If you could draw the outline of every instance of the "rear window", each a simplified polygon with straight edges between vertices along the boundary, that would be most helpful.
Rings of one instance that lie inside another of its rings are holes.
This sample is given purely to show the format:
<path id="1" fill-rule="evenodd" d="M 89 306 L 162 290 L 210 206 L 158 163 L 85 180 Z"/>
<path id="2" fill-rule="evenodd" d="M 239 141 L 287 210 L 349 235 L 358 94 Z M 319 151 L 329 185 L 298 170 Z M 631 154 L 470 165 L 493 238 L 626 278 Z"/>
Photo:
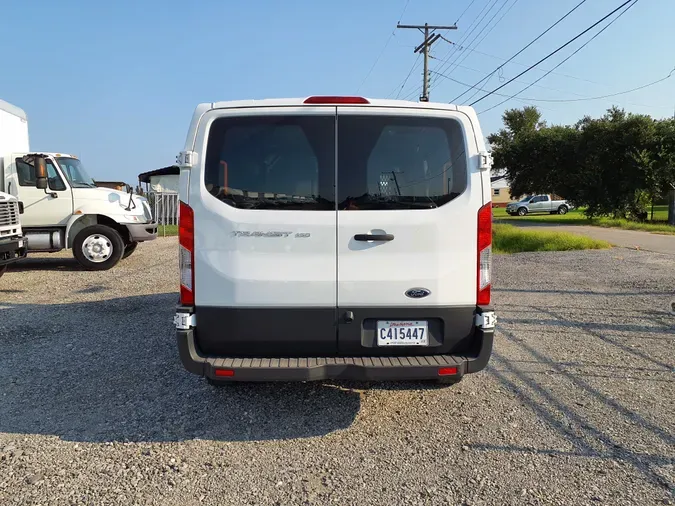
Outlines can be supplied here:
<path id="1" fill-rule="evenodd" d="M 460 123 L 453 119 L 386 116 L 339 116 L 338 127 L 338 209 L 346 210 L 432 209 L 451 201 L 463 192 L 467 185 L 467 162 L 463 132 Z"/>
<path id="2" fill-rule="evenodd" d="M 325 116 L 287 116 L 220 118 L 214 121 L 209 134 L 204 181 L 207 189 L 213 196 L 234 207 L 248 209 L 335 210 L 335 115 Z"/>

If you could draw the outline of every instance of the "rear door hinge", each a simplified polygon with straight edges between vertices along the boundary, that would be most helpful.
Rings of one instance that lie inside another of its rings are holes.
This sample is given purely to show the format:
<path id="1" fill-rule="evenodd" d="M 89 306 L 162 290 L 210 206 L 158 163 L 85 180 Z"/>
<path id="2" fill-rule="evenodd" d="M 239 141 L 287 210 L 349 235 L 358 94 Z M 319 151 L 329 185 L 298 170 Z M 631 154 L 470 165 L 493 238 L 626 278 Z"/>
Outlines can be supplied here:
<path id="1" fill-rule="evenodd" d="M 179 312 L 175 314 L 173 321 L 176 329 L 181 330 L 188 330 L 196 326 L 196 316 L 197 315 L 183 312 Z"/>
<path id="2" fill-rule="evenodd" d="M 486 151 L 479 152 L 479 170 L 484 171 L 490 170 L 493 165 L 493 158 L 491 153 Z"/>
<path id="3" fill-rule="evenodd" d="M 193 151 L 181 151 L 176 158 L 177 165 L 181 168 L 191 168 L 195 166 L 197 162 L 197 152 Z"/>
<path id="4" fill-rule="evenodd" d="M 475 315 L 475 323 L 476 327 L 484 329 L 494 329 L 497 320 L 494 311 L 490 311 L 481 313 Z"/>

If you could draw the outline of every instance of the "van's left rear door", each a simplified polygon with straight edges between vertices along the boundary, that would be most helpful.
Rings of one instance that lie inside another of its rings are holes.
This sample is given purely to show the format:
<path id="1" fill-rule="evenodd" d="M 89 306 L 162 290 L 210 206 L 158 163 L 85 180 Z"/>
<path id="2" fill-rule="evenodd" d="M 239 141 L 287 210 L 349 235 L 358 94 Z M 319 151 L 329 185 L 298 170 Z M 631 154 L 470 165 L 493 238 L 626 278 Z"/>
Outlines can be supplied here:
<path id="1" fill-rule="evenodd" d="M 190 205 L 193 209 L 195 228 L 195 310 L 197 321 L 196 337 L 202 352 L 211 355 L 237 357 L 290 357 L 334 355 L 337 351 L 336 306 L 336 225 L 335 194 L 336 110 L 334 106 L 305 106 L 299 107 L 269 107 L 212 110 L 204 116 L 196 141 L 196 150 L 200 153 L 199 170 L 190 172 Z"/>

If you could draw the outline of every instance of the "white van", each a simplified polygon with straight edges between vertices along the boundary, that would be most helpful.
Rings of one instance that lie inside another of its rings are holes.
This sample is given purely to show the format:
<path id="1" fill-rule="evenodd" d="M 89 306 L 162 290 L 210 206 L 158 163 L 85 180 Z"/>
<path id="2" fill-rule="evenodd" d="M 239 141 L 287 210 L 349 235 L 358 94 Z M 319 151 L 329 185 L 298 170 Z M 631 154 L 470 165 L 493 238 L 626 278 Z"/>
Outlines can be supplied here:
<path id="1" fill-rule="evenodd" d="M 495 317 L 491 305 L 491 211 L 490 160 L 474 109 L 443 104 L 319 96 L 302 99 L 223 102 L 198 105 L 194 114 L 185 145 L 177 160 L 181 168 L 179 195 L 180 302 L 175 319 L 179 352 L 185 368 L 217 385 L 230 381 L 298 381 L 331 379 L 374 380 L 435 379 L 449 384 L 485 367 L 491 355 Z"/>

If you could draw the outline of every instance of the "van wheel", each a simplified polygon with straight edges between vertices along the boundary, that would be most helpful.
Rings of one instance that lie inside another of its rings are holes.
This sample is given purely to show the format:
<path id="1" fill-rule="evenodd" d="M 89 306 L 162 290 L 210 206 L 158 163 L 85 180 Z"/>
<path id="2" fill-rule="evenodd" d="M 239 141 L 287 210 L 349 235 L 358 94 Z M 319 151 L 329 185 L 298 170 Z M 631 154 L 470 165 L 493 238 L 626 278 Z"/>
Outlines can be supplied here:
<path id="1" fill-rule="evenodd" d="M 131 255 L 136 249 L 138 245 L 138 242 L 132 242 L 128 244 L 127 244 L 124 250 L 124 252 L 121 259 L 125 259 Z"/>
<path id="2" fill-rule="evenodd" d="M 518 215 L 521 216 L 525 216 L 529 213 L 528 212 L 527 208 L 523 207 L 520 207 L 517 212 Z"/>
<path id="3" fill-rule="evenodd" d="M 120 235 L 116 230 L 104 225 L 92 225 L 81 230 L 76 236 L 73 243 L 73 253 L 75 258 L 81 266 L 88 270 L 107 270 L 115 266 L 120 260 L 124 252 L 124 243 Z"/>
<path id="4" fill-rule="evenodd" d="M 0 277 L 7 271 L 8 267 L 7 265 L 2 265 L 4 266 L 0 266 Z"/>
<path id="5" fill-rule="evenodd" d="M 558 208 L 558 213 L 559 215 L 563 215 L 567 214 L 568 210 L 568 209 L 566 206 L 562 205 Z"/>

